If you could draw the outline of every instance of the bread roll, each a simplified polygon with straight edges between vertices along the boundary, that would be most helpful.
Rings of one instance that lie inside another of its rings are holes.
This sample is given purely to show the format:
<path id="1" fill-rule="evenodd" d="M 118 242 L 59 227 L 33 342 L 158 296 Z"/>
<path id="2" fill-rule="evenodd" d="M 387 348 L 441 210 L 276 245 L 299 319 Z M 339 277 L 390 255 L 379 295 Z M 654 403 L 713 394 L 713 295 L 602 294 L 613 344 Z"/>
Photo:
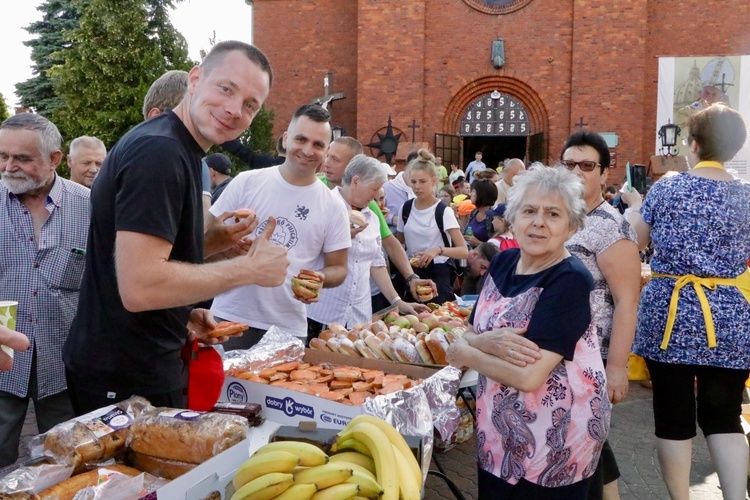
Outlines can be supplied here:
<path id="1" fill-rule="evenodd" d="M 446 352 L 449 345 L 442 330 L 439 329 L 435 329 L 429 333 L 425 340 L 425 342 L 436 364 L 441 365 L 448 365 Z"/>
<path id="2" fill-rule="evenodd" d="M 327 352 L 332 352 L 328 345 L 326 341 L 320 338 L 314 338 L 310 340 L 310 345 L 309 343 L 310 348 L 318 350 L 329 351 Z"/>
<path id="3" fill-rule="evenodd" d="M 66 480 L 58 484 L 39 493 L 39 498 L 47 500 L 72 500 L 75 496 L 77 492 L 89 486 L 94 486 L 98 484 L 98 469 L 90 471 L 73 476 Z M 132 477 L 140 475 L 142 471 L 124 465 L 116 464 L 102 467 Z"/>
<path id="4" fill-rule="evenodd" d="M 133 451 L 159 458 L 199 464 L 235 445 L 247 437 L 249 430 L 247 420 L 237 416 L 214 413 L 204 413 L 185 410 L 162 408 L 157 408 L 136 418 L 131 427 L 131 436 L 128 444 Z"/>
<path id="5" fill-rule="evenodd" d="M 432 356 L 424 340 L 419 340 L 415 346 L 419 354 L 422 359 L 423 363 L 428 364 L 435 364 L 434 358 Z"/>
<path id="6" fill-rule="evenodd" d="M 422 363 L 422 359 L 419 354 L 415 346 L 407 340 L 402 338 L 393 339 L 392 348 L 399 361 L 406 363 Z"/>

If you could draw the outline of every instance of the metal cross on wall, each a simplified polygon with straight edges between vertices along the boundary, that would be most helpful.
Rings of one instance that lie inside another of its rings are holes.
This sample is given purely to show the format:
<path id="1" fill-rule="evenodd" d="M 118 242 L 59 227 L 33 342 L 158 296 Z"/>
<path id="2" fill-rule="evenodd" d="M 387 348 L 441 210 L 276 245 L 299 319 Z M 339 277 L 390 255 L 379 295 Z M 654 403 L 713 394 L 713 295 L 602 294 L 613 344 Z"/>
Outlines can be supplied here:
<path id="1" fill-rule="evenodd" d="M 330 92 L 332 76 L 331 72 L 326 72 L 323 78 L 324 95 L 313 99 L 312 102 L 320 105 L 327 110 L 330 102 L 341 99 L 345 98 L 346 96 L 344 93 L 340 92 L 332 94 Z"/>
<path id="2" fill-rule="evenodd" d="M 412 130 L 412 143 L 416 143 L 415 138 L 416 129 L 421 127 L 419 125 L 418 126 L 415 119 L 413 119 L 412 122 L 412 124 L 407 126 L 407 128 L 411 128 Z"/>
<path id="3" fill-rule="evenodd" d="M 586 126 L 589 124 L 583 122 L 583 116 L 581 116 L 579 122 L 574 124 L 576 126 L 580 127 L 580 130 L 583 130 L 584 126 Z"/>

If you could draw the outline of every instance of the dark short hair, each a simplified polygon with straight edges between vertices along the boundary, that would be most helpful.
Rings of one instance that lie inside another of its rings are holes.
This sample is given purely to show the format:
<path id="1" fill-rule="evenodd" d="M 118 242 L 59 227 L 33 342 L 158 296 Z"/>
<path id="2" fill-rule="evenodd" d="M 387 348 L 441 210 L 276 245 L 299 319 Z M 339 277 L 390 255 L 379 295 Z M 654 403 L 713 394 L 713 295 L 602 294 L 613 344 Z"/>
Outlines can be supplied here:
<path id="1" fill-rule="evenodd" d="M 481 258 L 486 259 L 488 262 L 492 260 L 494 256 L 498 254 L 500 250 L 495 244 L 488 242 L 483 242 L 475 248 Z"/>
<path id="2" fill-rule="evenodd" d="M 607 186 L 605 189 L 605 193 L 612 193 L 616 194 L 617 193 L 617 189 L 613 186 Z"/>
<path id="3" fill-rule="evenodd" d="M 496 203 L 498 196 L 498 190 L 495 184 L 491 181 L 487 179 L 480 179 L 472 181 L 471 187 L 475 192 L 476 194 L 475 207 L 491 207 Z"/>
<path id="4" fill-rule="evenodd" d="M 570 147 L 580 147 L 589 146 L 595 149 L 599 155 L 599 162 L 601 166 L 601 173 L 604 173 L 605 169 L 609 168 L 611 160 L 609 148 L 605 140 L 600 134 L 586 130 L 581 130 L 575 132 L 568 138 L 563 147 L 560 156 L 561 161 L 565 153 Z"/>
<path id="5" fill-rule="evenodd" d="M 273 81 L 273 74 L 271 66 L 266 56 L 261 50 L 254 46 L 241 41 L 231 40 L 216 43 L 200 64 L 205 74 L 209 74 L 225 57 L 229 53 L 235 51 L 241 51 L 251 61 L 257 64 L 263 72 L 267 73 L 269 77 L 269 88 L 271 88 Z"/>
<path id="6" fill-rule="evenodd" d="M 326 123 L 330 122 L 330 114 L 328 111 L 318 104 L 304 104 L 295 111 L 292 119 L 295 120 L 302 116 L 304 116 L 316 122 L 322 123 Z"/>
<path id="7" fill-rule="evenodd" d="M 418 151 L 413 151 L 409 153 L 406 159 L 406 161 L 407 165 L 413 160 L 417 158 L 419 155 Z"/>
<path id="8" fill-rule="evenodd" d="M 747 136 L 746 125 L 741 115 L 733 109 L 721 103 L 717 103 L 709 106 L 690 117 L 689 124 L 689 134 L 698 144 L 697 156 L 699 160 L 704 161 L 712 160 L 721 162 L 730 161 L 743 146 Z"/>
<path id="9" fill-rule="evenodd" d="M 215 153 L 205 157 L 205 161 L 208 167 L 223 175 L 230 175 L 231 171 L 231 160 L 225 155 L 221 153 Z"/>

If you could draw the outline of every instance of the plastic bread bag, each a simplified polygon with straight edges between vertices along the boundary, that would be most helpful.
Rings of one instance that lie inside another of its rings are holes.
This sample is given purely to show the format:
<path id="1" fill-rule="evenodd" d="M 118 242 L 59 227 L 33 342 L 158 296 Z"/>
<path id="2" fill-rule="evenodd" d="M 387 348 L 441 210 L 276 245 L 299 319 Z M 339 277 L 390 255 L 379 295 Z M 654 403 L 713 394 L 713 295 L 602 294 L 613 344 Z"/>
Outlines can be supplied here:
<path id="1" fill-rule="evenodd" d="M 33 466 L 24 466 L 18 467 L 0 478 L 0 494 L 12 495 L 13 494 L 39 492 L 69 478 L 73 472 L 73 466 L 53 464 L 42 464 Z"/>
<path id="2" fill-rule="evenodd" d="M 249 426 L 246 418 L 239 416 L 179 409 L 163 408 L 154 408 L 137 416 L 130 429 L 130 435 L 127 444 L 132 451 L 153 457 L 173 460 L 195 464 L 200 464 L 247 438 L 249 433 Z"/>
<path id="3" fill-rule="evenodd" d="M 133 477 L 103 468 L 98 471 L 99 477 L 98 484 L 94 486 L 88 486 L 78 491 L 73 498 L 73 500 L 137 500 L 147 493 L 144 487 L 144 478 L 145 474 Z"/>
<path id="4" fill-rule="evenodd" d="M 293 335 L 272 325 L 269 330 L 264 334 L 260 342 L 248 350 L 235 350 L 224 353 L 224 372 L 230 376 L 236 376 L 242 373 L 250 372 L 256 374 L 280 364 L 296 361 L 300 361 L 304 358 L 305 350 L 303 341 Z"/>
<path id="5" fill-rule="evenodd" d="M 32 439 L 29 445 L 31 457 L 47 456 L 55 463 L 72 465 L 77 473 L 84 470 L 87 464 L 96 464 L 112 458 L 124 448 L 129 432 L 129 427 L 137 416 L 153 407 L 146 399 L 138 396 L 134 396 L 126 400 L 94 411 L 57 425 L 47 432 Z"/>

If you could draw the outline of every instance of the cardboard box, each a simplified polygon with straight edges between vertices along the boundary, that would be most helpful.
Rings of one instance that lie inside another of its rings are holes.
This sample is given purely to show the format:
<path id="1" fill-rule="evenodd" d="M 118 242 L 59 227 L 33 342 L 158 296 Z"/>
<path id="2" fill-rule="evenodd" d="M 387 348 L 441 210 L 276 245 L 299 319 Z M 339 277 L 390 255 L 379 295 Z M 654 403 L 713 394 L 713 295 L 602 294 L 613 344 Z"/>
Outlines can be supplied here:
<path id="1" fill-rule="evenodd" d="M 277 431 L 280 425 L 267 421 L 257 427 L 252 427 L 248 438 L 191 470 L 185 474 L 173 480 L 156 491 L 156 499 L 161 500 L 203 500 L 214 492 L 218 492 L 222 500 L 229 500 L 234 493 L 234 489 L 231 483 L 237 469 L 259 448 L 269 442 L 269 438 Z"/>
<path id="2" fill-rule="evenodd" d="M 343 429 L 352 418 L 362 413 L 361 407 L 338 403 L 311 395 L 283 388 L 253 382 L 233 377 L 226 377 L 219 401 L 242 402 L 258 402 L 264 409 L 263 416 L 267 419 L 283 425 L 296 425 L 303 420 L 315 421 L 320 428 Z M 408 364 L 362 358 L 315 350 L 306 349 L 303 361 L 315 364 L 326 363 L 345 365 L 368 369 L 377 369 L 387 373 L 402 374 L 414 378 L 425 379 L 436 373 L 437 369 Z"/>

